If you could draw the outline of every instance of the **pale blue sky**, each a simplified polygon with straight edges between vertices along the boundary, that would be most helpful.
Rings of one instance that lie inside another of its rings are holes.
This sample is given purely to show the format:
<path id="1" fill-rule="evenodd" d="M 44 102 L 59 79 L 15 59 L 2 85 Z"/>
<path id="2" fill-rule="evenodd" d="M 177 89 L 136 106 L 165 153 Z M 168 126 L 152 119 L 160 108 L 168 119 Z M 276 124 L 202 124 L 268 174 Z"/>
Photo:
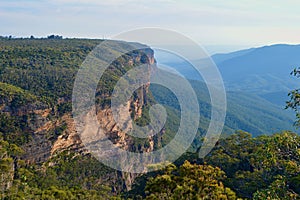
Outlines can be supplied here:
<path id="1" fill-rule="evenodd" d="M 58 34 L 67 37 L 89 37 L 96 38 L 109 37 L 123 31 L 144 27 L 158 27 L 170 29 L 177 31 L 186 35 L 205 46 L 211 45 L 217 48 L 227 48 L 228 44 L 232 48 L 238 48 L 273 44 L 278 43 L 300 43 L 300 1 L 294 0 L 194 0 L 87 0 L 0 0 L 0 35 L 28 36 L 32 35 L 40 37 L 52 34 Z"/>

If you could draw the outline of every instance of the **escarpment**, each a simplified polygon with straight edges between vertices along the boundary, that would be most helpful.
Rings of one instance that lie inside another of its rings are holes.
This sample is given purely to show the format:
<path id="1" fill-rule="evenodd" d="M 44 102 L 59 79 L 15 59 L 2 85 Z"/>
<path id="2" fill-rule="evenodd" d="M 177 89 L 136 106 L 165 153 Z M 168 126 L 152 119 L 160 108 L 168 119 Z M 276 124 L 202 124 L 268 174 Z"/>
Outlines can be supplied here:
<path id="1" fill-rule="evenodd" d="M 113 84 L 110 86 L 105 85 L 105 79 L 109 78 L 108 76 L 114 76 L 117 74 L 119 78 L 126 73 L 126 69 L 130 69 L 136 66 L 145 64 L 150 65 L 156 64 L 153 57 L 153 51 L 147 48 L 146 50 L 127 55 L 125 56 L 130 59 L 120 58 L 114 63 L 109 68 L 108 74 L 104 77 L 104 80 L 100 80 L 100 87 L 97 91 L 98 96 L 96 96 L 96 111 L 93 110 L 88 112 L 83 118 L 84 124 L 89 124 L 85 127 L 82 127 L 81 137 L 78 138 L 78 136 L 72 125 L 73 132 L 60 136 L 53 146 L 52 151 L 53 155 L 63 150 L 70 148 L 76 151 L 80 151 L 86 153 L 90 153 L 89 148 L 85 149 L 86 145 L 92 144 L 95 145 L 98 141 L 105 140 L 104 135 L 113 143 L 114 147 L 127 151 L 143 153 L 144 152 L 152 152 L 155 148 L 155 141 L 161 140 L 160 135 L 155 136 L 142 139 L 137 139 L 127 134 L 128 131 L 133 128 L 131 123 L 126 123 L 126 128 L 120 126 L 114 119 L 110 103 L 112 90 L 117 80 L 112 79 Z M 126 121 L 130 118 L 137 122 L 142 121 L 143 115 L 146 115 L 147 109 L 153 100 L 149 91 L 149 86 L 150 78 L 149 82 L 135 91 L 131 98 L 120 106 L 118 110 L 118 116 Z M 129 190 L 134 180 L 138 175 L 129 173 L 121 172 L 121 176 L 124 181 L 125 188 Z M 113 158 L 112 149 L 108 148 L 100 147 L 99 153 L 106 156 L 111 155 Z M 96 112 L 98 124 L 94 125 L 90 123 L 89 114 Z M 73 145 L 78 139 L 83 139 L 83 143 L 78 142 L 78 145 Z M 101 130 L 105 134 L 99 135 L 96 130 Z M 140 122 L 141 126 L 146 122 Z M 103 86 L 105 90 L 100 90 Z M 113 71 L 113 74 L 109 73 Z"/>
<path id="2" fill-rule="evenodd" d="M 117 124 L 114 119 L 110 105 L 110 101 L 113 88 L 117 82 L 117 80 L 129 70 L 136 66 L 145 64 L 150 65 L 156 64 L 155 63 L 153 52 L 151 49 L 147 48 L 148 49 L 136 50 L 125 55 L 119 58 L 110 65 L 106 73 L 100 82 L 96 92 L 96 111 L 97 119 L 102 130 L 104 130 L 106 136 L 118 147 L 128 151 L 141 152 L 148 152 L 154 150 L 153 138 L 149 138 L 145 140 L 145 144 L 137 144 L 132 137 L 130 137 L 125 133 L 133 126 L 129 123 L 126 130 L 122 130 Z M 149 95 L 149 82 L 147 84 L 139 88 L 125 104 L 119 111 L 119 117 L 128 117 L 128 113 L 130 113 L 130 117 L 134 120 L 139 120 L 142 116 L 146 106 L 150 106 L 150 102 L 148 101 Z M 68 128 L 63 134 L 59 136 L 57 140 L 54 144 L 51 151 L 53 154 L 69 148 L 87 152 L 89 152 L 82 149 L 84 145 L 80 142 L 80 138 L 76 131 L 77 131 L 74 126 L 74 122 L 69 116 L 65 116 L 61 119 L 66 123 Z"/>
<path id="3" fill-rule="evenodd" d="M 70 160 L 79 157 L 92 159 L 89 151 L 85 146 L 75 126 L 72 114 L 71 96 L 73 83 L 78 68 L 83 60 L 83 56 L 90 52 L 94 44 L 87 44 L 86 47 L 80 44 L 77 46 L 68 46 L 70 41 L 61 41 L 66 43 L 62 51 L 63 55 L 69 51 L 77 55 L 76 62 L 69 66 L 65 65 L 55 67 L 55 63 L 58 63 L 59 59 L 54 56 L 47 58 L 51 44 L 45 44 L 41 41 L 42 45 L 38 51 L 34 51 L 28 42 L 27 54 L 33 58 L 32 65 L 20 65 L 21 58 L 13 59 L 11 65 L 16 67 L 5 66 L 0 73 L 0 115 L 2 123 L 0 128 L 0 132 L 3 133 L 4 139 L 21 147 L 24 152 L 18 157 L 24 160 L 26 164 L 38 164 L 44 171 L 48 168 L 52 168 L 59 164 L 63 154 L 66 157 L 70 156 Z M 161 134 L 143 139 L 137 139 L 127 134 L 126 129 L 120 128 L 113 118 L 110 102 L 113 89 L 119 78 L 123 76 L 126 72 L 135 67 L 141 65 L 155 65 L 154 52 L 148 47 L 139 44 L 142 49 L 134 50 L 119 57 L 115 61 L 111 63 L 104 76 L 99 82 L 96 92 L 96 107 L 97 119 L 101 128 L 112 143 L 117 147 L 127 151 L 143 153 L 152 151 L 159 146 L 161 138 Z M 128 117 L 128 113 L 133 121 L 142 126 L 147 124 L 147 120 L 144 119 L 153 100 L 149 91 L 149 82 L 135 91 L 131 98 L 127 101 L 119 112 L 120 117 Z M 113 186 L 112 191 L 120 191 L 125 189 L 129 189 L 137 174 L 124 173 L 109 169 L 101 165 L 103 169 L 109 171 L 104 175 L 98 176 L 95 183 Z M 12 72 L 22 74 L 22 76 L 10 76 Z M 130 45 L 125 43 L 120 46 L 120 52 L 124 52 L 122 46 Z M 53 49 L 57 52 L 58 57 L 62 57 L 60 50 Z M 127 129 L 132 128 L 132 124 L 127 123 Z M 11 169 L 17 168 L 12 161 Z M 46 57 L 44 64 L 40 59 Z M 9 187 L 12 184 L 8 183 L 5 187 Z M 112 54 L 116 50 L 109 50 Z M 67 60 L 64 64 L 71 62 Z M 13 180 L 13 174 L 10 179 Z M 94 138 L 95 142 L 98 138 Z"/>

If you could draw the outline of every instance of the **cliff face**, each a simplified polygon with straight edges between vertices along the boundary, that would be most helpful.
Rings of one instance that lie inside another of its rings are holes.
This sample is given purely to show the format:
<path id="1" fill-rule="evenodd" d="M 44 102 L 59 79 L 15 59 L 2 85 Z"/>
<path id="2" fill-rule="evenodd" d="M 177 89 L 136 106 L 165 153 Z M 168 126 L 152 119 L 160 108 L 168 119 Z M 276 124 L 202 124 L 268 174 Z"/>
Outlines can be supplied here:
<path id="1" fill-rule="evenodd" d="M 122 131 L 117 125 L 113 118 L 112 111 L 109 104 L 101 105 L 98 104 L 97 109 L 97 116 L 99 123 L 101 127 L 105 132 L 109 139 L 111 139 L 115 145 L 126 150 L 133 151 L 139 151 L 148 152 L 153 150 L 153 142 L 152 138 L 149 138 L 150 147 L 140 147 L 139 149 L 135 149 L 134 142 L 131 138 L 126 135 L 126 130 Z M 66 115 L 61 118 L 67 125 L 68 128 L 64 132 L 63 134 L 59 136 L 53 145 L 51 150 L 51 154 L 55 154 L 56 152 L 60 152 L 67 149 L 75 149 L 78 151 L 83 151 L 87 153 L 88 151 L 82 150 L 83 146 L 80 140 L 80 138 L 77 134 L 75 129 L 73 120 L 72 120 L 70 115 Z M 147 96 L 149 92 L 148 89 L 150 84 L 148 84 L 136 90 L 136 95 L 133 96 L 120 111 L 119 115 L 121 116 L 127 117 L 127 113 L 130 112 L 134 119 L 137 120 L 142 117 L 144 107 L 149 104 Z M 130 67 L 132 68 L 140 64 L 147 64 L 151 65 L 155 63 L 153 52 L 151 49 L 146 49 L 142 51 L 137 53 L 127 55 L 126 59 L 122 59 L 122 62 L 118 61 L 117 60 L 117 65 L 121 65 L 121 68 Z M 105 101 L 111 98 L 109 92 L 104 94 L 102 92 L 99 98 L 101 102 Z M 114 70 L 114 65 L 115 63 L 113 63 L 110 70 Z M 126 128 L 132 128 L 130 124 Z"/>
<path id="2" fill-rule="evenodd" d="M 22 121 L 27 139 L 20 144 L 24 150 L 24 155 L 21 157 L 29 163 L 44 162 L 50 158 L 54 154 L 67 150 L 71 150 L 82 153 L 89 153 L 84 147 L 75 129 L 71 113 L 63 113 L 61 116 L 58 112 L 58 106 L 52 107 L 42 102 L 35 96 L 19 88 L 6 84 L 2 84 L 3 91 L 0 100 L 0 109 L 1 115 L 16 119 L 16 124 Z M 141 146 L 135 147 L 134 141 L 118 128 L 113 119 L 111 110 L 107 104 L 103 107 L 99 105 L 97 108 L 97 113 L 98 119 L 107 136 L 118 146 L 126 150 L 135 151 L 143 151 L 147 152 L 153 150 L 153 140 L 149 137 L 149 146 L 145 147 Z M 147 49 L 142 52 L 131 54 L 112 64 L 112 70 L 116 64 L 123 68 L 128 67 L 133 67 L 139 64 L 154 64 L 153 50 Z M 136 120 L 142 116 L 143 108 L 147 104 L 148 84 L 139 89 L 131 100 L 127 102 L 124 113 L 130 111 Z M 105 100 L 109 98 L 109 94 L 102 94 L 101 98 Z M 66 103 L 62 100 L 58 100 L 59 104 Z M 23 136 L 20 130 L 16 130 L 18 134 Z"/>
<path id="3" fill-rule="evenodd" d="M 104 130 L 104 133 L 117 147 L 127 151 L 140 152 L 150 152 L 154 150 L 154 138 L 150 137 L 138 143 L 134 138 L 126 134 L 127 131 L 132 128 L 132 124 L 127 124 L 124 130 L 118 126 L 113 117 L 112 111 L 109 105 L 102 105 L 97 105 L 97 119 L 102 130 Z M 52 146 L 51 151 L 51 155 L 54 156 L 59 153 L 68 150 L 74 151 L 81 154 L 88 154 L 90 153 L 84 146 L 80 138 L 75 129 L 74 122 L 70 115 L 66 115 L 61 118 L 67 125 L 67 129 L 57 139 Z M 140 119 L 145 111 L 145 107 L 151 103 L 148 101 L 149 91 L 149 84 L 147 84 L 137 90 L 130 100 L 125 103 L 118 111 L 120 117 L 128 118 L 128 112 L 135 121 Z M 147 64 L 151 65 L 155 64 L 153 53 L 153 51 L 148 49 L 145 53 L 135 55 L 129 59 L 125 60 L 125 63 L 121 63 L 122 66 L 129 66 L 133 67 L 139 64 Z M 123 179 L 121 185 L 125 185 L 126 189 L 129 190 L 134 180 L 139 175 L 127 173 L 119 172 L 110 175 L 114 177 L 112 180 L 119 178 Z M 99 101 L 102 102 L 110 98 L 109 94 L 102 94 Z M 93 135 L 88 143 L 92 143 L 102 139 Z M 115 190 L 125 189 L 116 185 L 114 189 Z M 108 152 L 103 152 L 101 153 L 105 154 Z M 99 127 L 92 127 L 96 129 Z"/>
<path id="4" fill-rule="evenodd" d="M 76 73 L 73 72 L 69 74 L 69 70 L 59 68 L 52 71 L 46 81 L 50 90 L 42 87 L 35 90 L 31 87 L 39 87 L 35 81 L 32 85 L 24 83 L 22 80 L 10 80 L 10 82 L 14 82 L 17 87 L 10 84 L 5 84 L 0 82 L 0 122 L 2 123 L 0 127 L 0 132 L 4 133 L 4 140 L 17 144 L 22 148 L 24 152 L 20 157 L 27 164 L 37 164 L 43 168 L 52 167 L 59 163 L 60 155 L 73 155 L 71 159 L 75 157 L 89 157 L 90 153 L 85 147 L 76 131 L 70 108 L 70 86 L 65 86 L 55 85 L 55 81 L 63 82 L 63 78 L 67 76 L 67 81 Z M 127 70 L 131 69 L 138 65 L 145 64 L 151 65 L 155 63 L 153 52 L 149 47 L 142 50 L 136 50 L 121 57 L 112 63 L 108 70 L 106 79 L 100 80 L 101 84 L 97 91 L 96 96 L 100 103 L 97 104 L 97 117 L 101 127 L 104 131 L 106 136 L 118 147 L 127 151 L 140 152 L 149 152 L 154 150 L 155 143 L 152 137 L 146 138 L 142 142 L 126 134 L 126 130 L 121 130 L 116 124 L 113 118 L 109 103 L 111 92 L 111 82 L 116 81 L 112 77 L 120 77 L 125 74 Z M 120 116 L 128 117 L 128 111 L 134 121 L 139 121 L 147 111 L 146 107 L 150 105 L 149 98 L 149 84 L 138 89 L 132 97 L 120 111 Z M 137 175 L 119 172 L 115 170 L 108 170 L 109 172 L 97 178 L 97 184 L 111 185 L 114 192 L 119 191 L 125 188 L 130 189 L 131 184 Z M 53 67 L 46 68 L 48 63 L 45 63 L 46 73 L 34 69 L 21 69 L 13 69 L 25 75 L 23 76 L 29 80 L 39 79 L 39 75 L 43 79 L 44 75 L 51 71 Z M 9 188 L 14 177 L 13 172 L 16 166 L 12 161 L 9 165 L 10 172 L 5 179 L 11 180 L 0 186 L 3 188 Z M 57 95 L 66 94 L 68 95 L 56 99 L 52 98 L 51 103 L 45 101 L 53 89 Z M 10 70 L 6 70 L 0 76 L 9 77 Z M 72 85 L 72 82 L 66 82 L 67 84 Z M 78 51 L 76 48 L 71 51 Z M 61 69 L 63 73 L 58 73 Z M 155 141 L 160 141 L 157 137 Z M 40 96 L 44 94 L 47 96 Z"/>

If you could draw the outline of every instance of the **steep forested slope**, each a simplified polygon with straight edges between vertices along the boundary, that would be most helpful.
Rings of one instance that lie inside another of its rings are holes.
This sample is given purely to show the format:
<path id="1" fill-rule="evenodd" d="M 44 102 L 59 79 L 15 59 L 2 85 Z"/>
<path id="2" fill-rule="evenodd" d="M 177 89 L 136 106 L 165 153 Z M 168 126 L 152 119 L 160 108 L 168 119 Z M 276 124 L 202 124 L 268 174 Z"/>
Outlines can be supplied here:
<path id="1" fill-rule="evenodd" d="M 97 45 L 103 41 L 99 40 L 62 39 L 14 39 L 0 38 L 0 57 L 0 119 L 1 147 L 3 151 L 0 157 L 2 166 L 1 171 L 2 182 L 1 187 L 2 194 L 12 199 L 18 198 L 37 199 L 107 199 L 130 186 L 134 179 L 134 175 L 122 173 L 107 167 L 91 156 L 84 147 L 75 129 L 71 112 L 71 101 L 73 85 L 77 71 L 87 55 Z M 110 120 L 108 106 L 110 101 L 109 97 L 116 82 L 127 70 L 137 65 L 150 63 L 153 52 L 147 46 L 139 45 L 140 50 L 130 52 L 116 59 L 109 67 L 104 76 L 100 81 L 96 93 L 97 97 L 98 115 L 103 122 Z M 116 128 L 112 131 L 110 126 L 114 126 L 111 122 L 106 126 L 108 136 L 116 143 L 122 144 L 124 148 L 133 151 L 144 151 L 151 147 L 148 140 L 135 140 L 128 137 L 119 137 L 120 131 Z M 136 94 L 129 102 L 132 106 L 133 110 L 142 114 L 147 102 L 136 104 L 142 96 Z M 107 52 L 114 53 L 118 50 L 123 53 L 131 44 L 123 42 L 117 42 L 111 41 L 111 48 Z M 20 154 L 9 153 L 4 148 L 13 148 L 20 149 Z"/>
<path id="2" fill-rule="evenodd" d="M 120 198 L 122 191 L 124 197 L 142 195 L 160 195 L 161 184 L 165 184 L 164 177 L 171 181 L 169 191 L 173 192 L 177 181 L 180 187 L 175 195 L 185 194 L 190 195 L 197 194 L 199 190 L 192 191 L 186 188 L 186 184 L 204 177 L 210 179 L 201 187 L 206 191 L 211 183 L 215 185 L 210 195 L 214 198 L 225 197 L 229 199 L 236 199 L 236 194 L 241 197 L 264 196 L 270 189 L 272 193 L 278 182 L 289 194 L 297 191 L 298 171 L 293 169 L 298 167 L 297 147 L 298 136 L 288 133 L 282 136 L 261 137 L 257 140 L 253 138 L 246 137 L 247 144 L 243 143 L 237 147 L 233 145 L 241 142 L 241 136 L 235 135 L 221 141 L 206 161 L 213 166 L 208 166 L 192 154 L 188 153 L 178 160 L 176 167 L 166 168 L 170 179 L 161 172 L 154 172 L 145 176 L 155 178 L 148 183 L 140 183 L 144 187 L 148 185 L 146 190 L 125 192 L 130 189 L 134 181 L 139 185 L 139 180 L 135 181 L 139 175 L 121 172 L 110 168 L 104 165 L 92 156 L 84 147 L 75 129 L 71 112 L 71 99 L 74 80 L 79 67 L 89 53 L 102 40 L 70 39 L 14 39 L 0 38 L 0 158 L 1 198 L 16 199 L 98 199 Z M 155 138 L 137 139 L 128 136 L 121 130 L 115 128 L 109 107 L 112 90 L 119 77 L 137 65 L 154 63 L 153 51 L 142 44 L 143 49 L 127 53 L 114 61 L 105 72 L 105 76 L 100 80 L 96 93 L 97 117 L 102 120 L 104 130 L 110 139 L 120 147 L 128 151 L 137 152 L 149 152 L 160 148 L 167 144 L 173 137 L 178 128 L 180 112 L 176 98 L 171 92 L 163 88 L 152 85 L 139 89 L 127 103 L 131 107 L 132 116 L 138 124 L 145 125 L 150 121 L 147 113 L 151 104 L 158 103 L 165 105 L 168 113 L 168 119 L 164 128 Z M 224 131 L 225 135 L 233 133 L 235 129 L 241 129 L 253 132 L 255 136 L 264 133 L 269 133 L 283 129 L 289 129 L 290 117 L 281 113 L 280 108 L 268 105 L 264 100 L 259 97 L 241 93 L 228 93 L 228 114 Z M 200 106 L 201 118 L 197 136 L 190 150 L 195 151 L 200 145 L 209 123 L 210 115 L 210 102 L 206 87 L 203 83 L 196 81 L 190 81 L 196 92 Z M 271 170 L 274 174 L 262 184 L 262 189 L 255 185 L 247 192 L 237 184 L 240 182 L 251 185 L 255 181 L 249 180 L 253 166 L 260 170 L 255 180 L 261 181 L 262 177 Z M 108 49 L 109 53 L 115 54 L 115 49 L 124 50 L 129 43 L 112 41 L 113 49 Z M 287 157 L 275 152 L 278 138 L 281 143 L 279 148 L 292 155 Z M 239 154 L 243 145 L 248 145 L 246 158 Z M 238 167 L 241 172 L 234 174 L 230 169 L 231 164 Z M 187 162 L 182 166 L 184 160 L 196 161 L 204 166 L 193 165 Z M 256 162 L 251 163 L 253 157 L 257 158 L 259 153 L 265 156 Z M 259 166 L 259 162 L 271 162 L 270 165 Z M 288 171 L 280 172 L 281 168 L 295 167 Z M 287 181 L 292 186 L 286 189 L 283 181 Z M 285 179 L 275 178 L 276 174 L 283 175 Z M 269 160 L 269 156 L 280 161 Z M 271 155 L 269 151 L 265 147 L 271 148 Z M 231 147 L 237 150 L 230 152 Z M 293 161 L 288 164 L 288 158 Z M 225 179 L 224 172 L 229 178 Z M 245 173 L 244 178 L 239 175 Z"/>

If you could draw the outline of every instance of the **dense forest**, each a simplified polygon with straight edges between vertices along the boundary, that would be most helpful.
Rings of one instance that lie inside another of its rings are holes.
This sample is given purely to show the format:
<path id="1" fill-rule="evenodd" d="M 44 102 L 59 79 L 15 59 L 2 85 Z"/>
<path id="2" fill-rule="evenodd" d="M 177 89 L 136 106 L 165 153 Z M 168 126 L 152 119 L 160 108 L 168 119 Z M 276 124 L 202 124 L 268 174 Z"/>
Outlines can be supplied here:
<path id="1" fill-rule="evenodd" d="M 191 81 L 197 92 L 202 114 L 197 136 L 190 149 L 174 163 L 169 163 L 164 169 L 144 174 L 127 174 L 110 168 L 101 163 L 85 150 L 74 131 L 72 124 L 72 87 L 78 69 L 85 58 L 102 40 L 74 39 L 63 39 L 59 37 L 50 37 L 43 39 L 22 39 L 0 38 L 0 179 L 1 199 L 192 199 L 300 199 L 300 136 L 290 131 L 283 131 L 271 134 L 268 132 L 261 134 L 263 130 L 270 128 L 263 125 L 253 126 L 257 121 L 251 123 L 244 119 L 239 112 L 248 112 L 247 105 L 229 110 L 230 116 L 226 123 L 223 136 L 209 154 L 203 160 L 197 157 L 202 138 L 207 128 L 210 110 L 209 103 L 204 93 L 205 88 L 199 82 Z M 133 112 L 132 116 L 138 124 L 147 124 L 149 120 L 148 107 L 156 101 L 166 106 L 169 117 L 162 133 L 151 141 L 125 138 L 127 151 L 139 152 L 148 151 L 153 141 L 153 150 L 161 148 L 173 138 L 179 123 L 178 102 L 163 88 L 151 86 L 146 100 L 142 106 L 142 113 L 139 117 Z M 112 89 L 120 76 L 133 67 L 142 63 L 149 63 L 146 57 L 153 53 L 150 49 L 146 49 L 129 53 L 119 58 L 107 69 L 105 78 L 101 79 L 97 91 L 97 105 L 100 110 L 104 110 L 109 106 Z M 297 111 L 299 104 L 298 90 L 290 92 L 291 100 L 287 105 Z M 245 96 L 240 94 L 232 98 L 232 103 L 241 102 Z M 132 98 L 132 108 L 140 97 L 135 93 Z M 111 140 L 120 141 L 119 135 L 111 134 Z M 238 129 L 255 131 L 254 136 Z M 257 102 L 259 109 L 265 109 L 262 102 Z M 127 44 L 116 44 L 116 48 L 122 48 Z M 295 76 L 300 73 L 296 69 Z"/>

